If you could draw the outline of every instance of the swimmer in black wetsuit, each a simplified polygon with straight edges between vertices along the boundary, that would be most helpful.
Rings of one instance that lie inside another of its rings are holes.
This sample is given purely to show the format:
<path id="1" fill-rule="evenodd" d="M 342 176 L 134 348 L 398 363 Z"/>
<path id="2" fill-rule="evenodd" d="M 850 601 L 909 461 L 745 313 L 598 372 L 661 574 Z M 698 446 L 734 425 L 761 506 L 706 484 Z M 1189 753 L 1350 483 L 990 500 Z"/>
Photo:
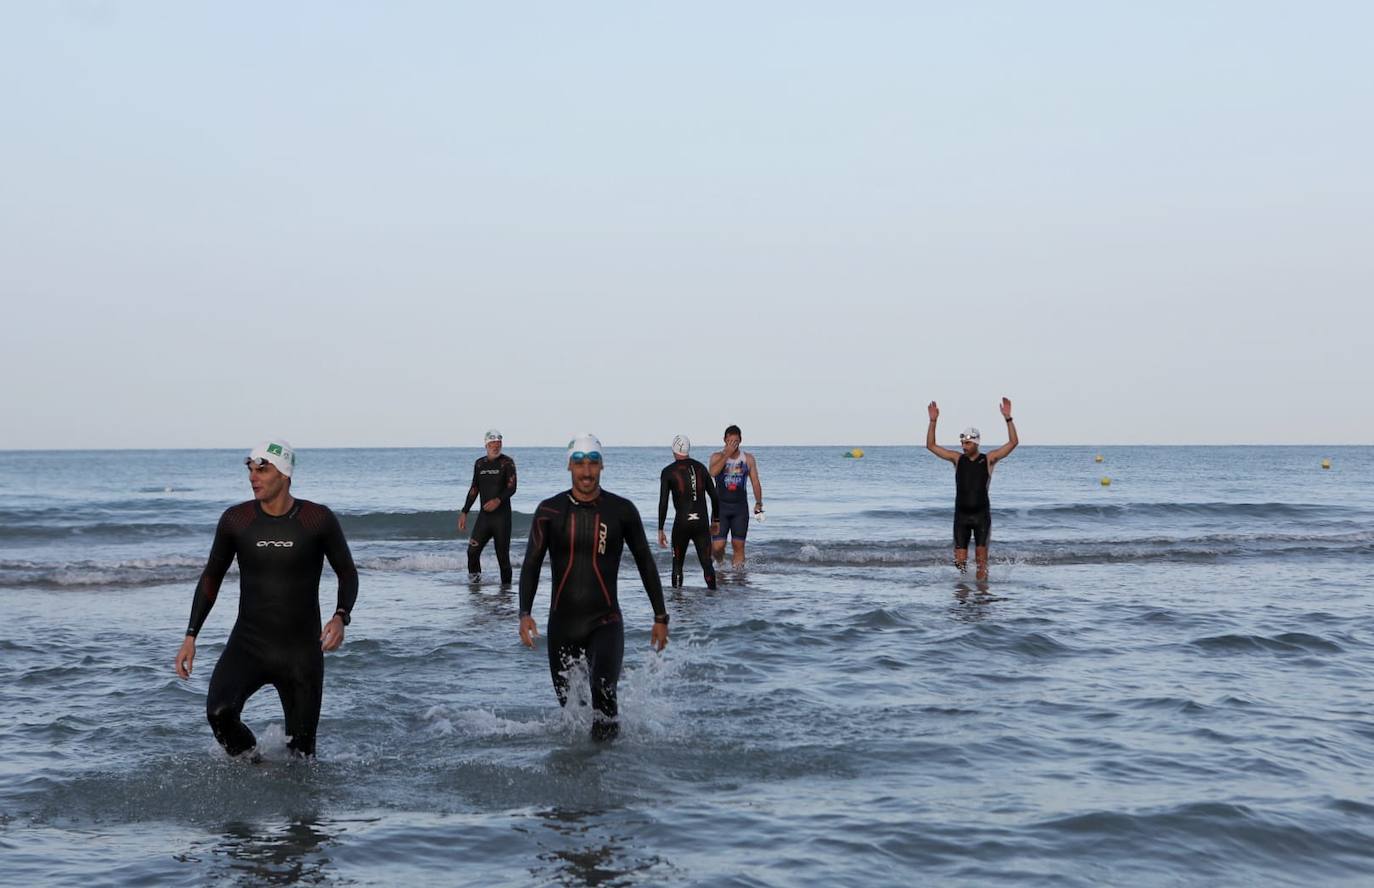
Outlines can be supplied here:
<path id="1" fill-rule="evenodd" d="M 658 513 L 658 540 L 660 547 L 669 545 L 664 530 L 669 499 L 673 499 L 675 513 L 672 531 L 672 561 L 671 584 L 674 588 L 682 586 L 687 542 L 694 544 L 708 590 L 716 588 L 716 579 L 711 554 L 711 536 L 719 530 L 717 518 L 718 500 L 714 484 L 705 465 L 689 457 L 690 441 L 685 435 L 677 435 L 672 442 L 674 461 L 661 471 Z M 705 507 L 708 501 L 710 509 L 709 522 Z"/>
<path id="2" fill-rule="evenodd" d="M 261 443 L 247 459 L 254 499 L 226 510 L 219 521 L 211 552 L 194 594 L 189 626 L 174 665 L 180 678 L 190 677 L 198 633 L 213 606 L 228 568 L 237 556 L 240 570 L 240 594 L 237 620 L 211 678 L 207 700 L 207 716 L 217 741 L 233 756 L 255 749 L 257 739 L 239 717 L 249 696 L 271 683 L 280 695 L 291 752 L 313 757 L 323 689 L 323 654 L 342 645 L 358 591 L 358 575 L 336 516 L 325 506 L 291 497 L 290 486 L 295 457 L 290 445 L 280 439 Z M 327 558 L 338 579 L 337 609 L 322 629 L 318 595 L 323 562 Z"/>
<path id="3" fill-rule="evenodd" d="M 617 580 L 623 547 L 628 543 L 655 614 L 650 645 L 660 652 L 668 643 L 668 620 L 661 585 L 638 511 L 630 501 L 601 489 L 600 481 L 603 465 L 600 441 L 588 433 L 575 438 L 568 447 L 568 466 L 572 480 L 571 489 L 543 501 L 535 512 L 520 580 L 519 599 L 519 633 L 522 643 L 531 648 L 538 630 L 531 613 L 546 552 L 551 556 L 552 590 L 548 625 L 548 661 L 555 691 L 561 705 L 567 705 L 568 671 L 573 662 L 585 657 L 589 669 L 594 718 L 591 735 L 598 741 L 613 739 L 618 733 L 617 686 L 623 660 L 624 632 L 617 594 Z"/>
<path id="4" fill-rule="evenodd" d="M 480 556 L 488 540 L 494 538 L 501 583 L 509 586 L 513 580 L 509 553 L 511 537 L 512 514 L 510 501 L 517 488 L 516 464 L 510 457 L 501 453 L 503 442 L 501 433 L 493 429 L 486 433 L 484 442 L 486 454 L 476 460 L 471 484 L 458 519 L 458 532 L 466 531 L 468 512 L 480 494 L 481 510 L 470 537 L 467 557 L 470 580 L 480 579 Z"/>
<path id="5" fill-rule="evenodd" d="M 1008 443 L 986 454 L 979 454 L 980 431 L 970 426 L 960 436 L 962 451 L 955 451 L 936 445 L 936 426 L 940 410 L 933 400 L 928 407 L 929 423 L 926 441 L 926 448 L 941 458 L 954 463 L 956 472 L 956 500 L 954 522 L 954 562 L 961 572 L 966 570 L 969 542 L 971 537 L 975 545 L 976 579 L 986 581 L 988 572 L 988 545 L 990 541 L 991 518 L 988 491 L 992 472 L 997 463 L 1011 453 L 1020 442 L 1012 416 L 1010 399 L 1003 398 L 1000 407 L 1008 428 Z"/>

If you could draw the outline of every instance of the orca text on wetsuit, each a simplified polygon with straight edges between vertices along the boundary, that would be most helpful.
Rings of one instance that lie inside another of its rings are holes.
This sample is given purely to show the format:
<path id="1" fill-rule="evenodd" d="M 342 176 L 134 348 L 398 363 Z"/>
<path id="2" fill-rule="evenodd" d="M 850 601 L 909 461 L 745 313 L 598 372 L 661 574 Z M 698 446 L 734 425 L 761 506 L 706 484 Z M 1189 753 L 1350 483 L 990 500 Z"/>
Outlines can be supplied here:
<path id="1" fill-rule="evenodd" d="M 658 624 L 668 621 L 661 584 L 638 510 L 630 501 L 602 489 L 590 502 L 579 501 L 570 489 L 543 501 L 535 512 L 520 579 L 519 606 L 521 618 L 530 616 L 546 552 L 551 558 L 552 593 L 547 629 L 548 660 L 555 691 L 561 705 L 567 705 L 569 664 L 583 656 L 587 660 L 596 719 L 594 734 L 613 737 L 618 710 L 616 690 L 623 659 L 624 635 L 616 582 L 623 548 L 629 545 Z"/>
<path id="2" fill-rule="evenodd" d="M 512 583 L 512 569 L 509 555 L 512 527 L 512 513 L 510 501 L 517 489 L 517 477 L 515 463 L 508 455 L 501 453 L 494 460 L 484 455 L 475 461 L 472 481 L 462 510 L 463 516 L 467 515 L 476 499 L 480 496 L 482 507 L 470 537 L 468 551 L 468 569 L 470 574 L 480 573 L 480 556 L 487 542 L 493 538 L 502 584 Z M 494 509 L 489 511 L 484 507 L 493 500 L 500 504 Z"/>
<path id="3" fill-rule="evenodd" d="M 207 716 L 216 738 L 232 756 L 253 748 L 257 740 L 239 718 L 248 697 L 267 684 L 274 685 L 281 699 L 291 751 L 313 756 L 322 697 L 324 668 L 320 640 L 319 584 L 325 558 L 338 577 L 337 610 L 347 625 L 358 592 L 358 574 L 336 516 L 324 505 L 298 499 L 286 514 L 272 517 L 255 499 L 230 508 L 220 518 L 208 561 L 195 590 L 187 636 L 197 636 L 214 604 L 225 574 L 236 557 L 240 567 L 240 590 L 238 616 L 226 646 L 212 674 L 207 701 Z"/>
<path id="4" fill-rule="evenodd" d="M 658 508 L 658 531 L 662 533 L 666 520 L 668 504 L 671 495 L 675 512 L 671 537 L 672 555 L 671 585 L 675 587 L 682 586 L 687 543 L 691 542 L 695 547 L 708 588 L 715 588 L 716 580 L 711 555 L 711 525 L 717 522 L 718 498 L 715 486 L 705 465 L 694 458 L 676 459 L 662 470 L 660 478 L 660 494 Z M 706 507 L 709 502 L 709 518 Z"/>

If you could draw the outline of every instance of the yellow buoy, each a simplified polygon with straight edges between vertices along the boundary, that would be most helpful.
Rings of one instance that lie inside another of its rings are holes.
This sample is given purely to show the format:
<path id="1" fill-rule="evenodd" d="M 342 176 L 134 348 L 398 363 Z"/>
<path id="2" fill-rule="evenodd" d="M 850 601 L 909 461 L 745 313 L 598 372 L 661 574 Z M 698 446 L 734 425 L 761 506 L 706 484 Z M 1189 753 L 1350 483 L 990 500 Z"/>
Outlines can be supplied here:
<path id="1" fill-rule="evenodd" d="M 856 459 L 863 458 L 864 454 L 863 449 L 859 448 L 855 448 L 849 451 L 849 456 Z"/>
<path id="2" fill-rule="evenodd" d="M 1100 481 L 1101 486 L 1105 487 L 1111 485 L 1112 481 L 1110 477 L 1102 477 Z"/>
<path id="3" fill-rule="evenodd" d="M 1324 458 L 1321 462 L 1321 468 L 1325 470 L 1329 470 L 1332 465 L 1330 458 Z"/>
<path id="4" fill-rule="evenodd" d="M 1104 458 L 1101 454 L 1097 454 L 1094 459 L 1095 463 L 1100 463 L 1104 462 Z"/>

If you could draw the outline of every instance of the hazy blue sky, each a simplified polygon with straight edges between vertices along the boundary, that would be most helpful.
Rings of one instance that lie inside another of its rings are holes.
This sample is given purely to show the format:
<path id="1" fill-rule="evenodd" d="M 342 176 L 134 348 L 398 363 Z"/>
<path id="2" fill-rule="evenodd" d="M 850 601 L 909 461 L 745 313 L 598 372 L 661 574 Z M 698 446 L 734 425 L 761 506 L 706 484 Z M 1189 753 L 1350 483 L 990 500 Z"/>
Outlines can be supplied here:
<path id="1" fill-rule="evenodd" d="M 736 421 L 751 444 L 920 442 L 929 399 L 943 405 L 942 441 L 972 422 L 1000 441 L 997 398 L 1011 395 L 1027 443 L 1374 442 L 1374 287 L 1374 5 L 1366 3 L 789 3 L 95 2 L 6 3 L 0 10 L 0 284 L 0 447 L 246 446 L 263 434 L 284 434 L 299 446 L 477 444 L 485 427 L 500 426 L 510 446 L 556 444 L 587 428 L 611 445 L 664 444 L 681 431 L 706 444 Z"/>

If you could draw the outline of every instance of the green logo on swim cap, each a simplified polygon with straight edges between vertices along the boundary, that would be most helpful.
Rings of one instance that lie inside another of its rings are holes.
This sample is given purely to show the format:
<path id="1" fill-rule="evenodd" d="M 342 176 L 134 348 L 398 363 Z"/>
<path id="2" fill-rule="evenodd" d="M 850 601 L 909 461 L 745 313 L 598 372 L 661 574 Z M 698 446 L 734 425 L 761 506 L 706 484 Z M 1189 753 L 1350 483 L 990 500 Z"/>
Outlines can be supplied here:
<path id="1" fill-rule="evenodd" d="M 269 444 L 267 448 L 267 453 L 279 456 L 284 456 L 281 445 L 277 444 Z"/>

